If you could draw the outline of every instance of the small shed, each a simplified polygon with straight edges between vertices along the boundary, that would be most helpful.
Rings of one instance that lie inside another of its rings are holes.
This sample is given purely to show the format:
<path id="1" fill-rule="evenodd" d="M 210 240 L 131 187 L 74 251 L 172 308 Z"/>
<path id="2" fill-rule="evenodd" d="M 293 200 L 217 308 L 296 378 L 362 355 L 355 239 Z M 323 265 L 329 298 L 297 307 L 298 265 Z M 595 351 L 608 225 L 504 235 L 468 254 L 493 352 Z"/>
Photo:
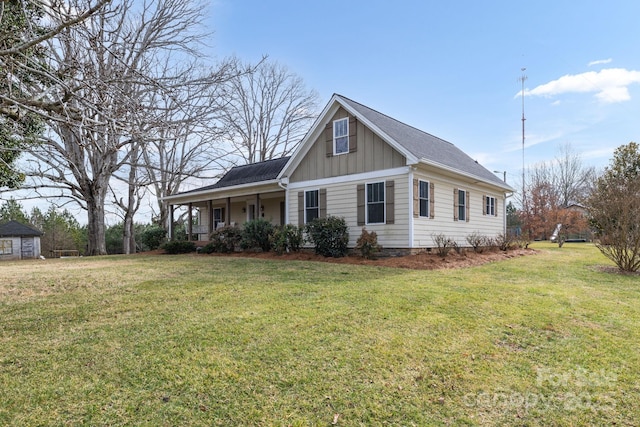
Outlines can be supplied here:
<path id="1" fill-rule="evenodd" d="M 0 225 L 0 260 L 32 259 L 40 257 L 41 251 L 40 237 L 44 234 L 39 230 L 32 227 L 13 220 Z"/>

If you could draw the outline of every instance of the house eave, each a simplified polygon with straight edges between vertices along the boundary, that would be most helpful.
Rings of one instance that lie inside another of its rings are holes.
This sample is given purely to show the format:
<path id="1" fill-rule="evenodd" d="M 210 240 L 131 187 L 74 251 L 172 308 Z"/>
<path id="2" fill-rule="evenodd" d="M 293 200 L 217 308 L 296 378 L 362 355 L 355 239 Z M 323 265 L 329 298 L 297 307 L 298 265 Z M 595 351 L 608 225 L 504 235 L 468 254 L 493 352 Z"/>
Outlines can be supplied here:
<path id="1" fill-rule="evenodd" d="M 161 200 L 166 203 L 175 205 L 189 203 L 205 201 L 214 198 L 225 197 L 224 193 L 235 193 L 234 197 L 242 196 L 244 194 L 236 194 L 247 189 L 245 196 L 267 191 L 282 191 L 278 184 L 279 179 L 271 179 L 273 180 L 262 181 L 243 184 L 198 191 L 194 191 L 163 197 Z"/>
<path id="2" fill-rule="evenodd" d="M 485 178 L 442 164 L 426 158 L 420 158 L 419 163 L 435 167 L 442 170 L 447 171 L 451 173 L 463 176 L 477 182 L 481 182 L 494 187 L 497 187 L 505 191 L 512 192 L 516 191 L 512 187 L 505 183 L 501 182 L 500 183 L 493 181 L 488 180 Z"/>

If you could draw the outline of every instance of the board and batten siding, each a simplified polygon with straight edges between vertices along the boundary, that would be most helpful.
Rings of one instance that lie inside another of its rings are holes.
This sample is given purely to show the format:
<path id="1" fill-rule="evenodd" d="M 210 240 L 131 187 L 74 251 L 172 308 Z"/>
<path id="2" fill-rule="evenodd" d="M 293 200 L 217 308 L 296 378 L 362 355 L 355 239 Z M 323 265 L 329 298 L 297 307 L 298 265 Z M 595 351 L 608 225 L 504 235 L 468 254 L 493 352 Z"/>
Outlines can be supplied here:
<path id="1" fill-rule="evenodd" d="M 304 187 L 295 186 L 291 191 L 292 195 L 289 201 L 289 219 L 292 224 L 298 224 L 298 192 L 303 192 L 307 190 L 326 189 L 326 215 L 343 217 L 347 223 L 349 234 L 349 247 L 354 247 L 363 227 L 358 225 L 357 188 L 359 184 L 387 181 L 393 181 L 394 203 L 394 219 L 393 224 L 368 224 L 364 226 L 369 231 L 375 231 L 378 235 L 378 243 L 387 248 L 409 248 L 409 211 L 408 207 L 409 193 L 407 174 L 402 174 L 368 180 L 356 180 L 325 185 L 319 187 L 312 184 Z"/>
<path id="2" fill-rule="evenodd" d="M 362 123 L 352 117 L 341 107 L 325 126 L 324 130 L 312 145 L 290 177 L 290 182 L 300 182 L 326 178 L 350 175 L 405 166 L 406 158 L 369 129 Z M 349 117 L 350 139 L 354 134 L 357 141 L 356 144 L 350 144 L 351 148 L 349 153 L 337 155 L 330 154 L 328 149 L 333 137 L 333 120 Z M 352 129 L 355 123 L 356 129 Z"/>
<path id="3" fill-rule="evenodd" d="M 435 175 L 425 174 L 415 172 L 414 179 L 433 183 L 434 211 L 433 218 L 414 217 L 414 232 L 413 247 L 436 247 L 433 241 L 433 235 L 442 233 L 445 237 L 455 240 L 458 245 L 465 247 L 469 245 L 466 239 L 469 234 L 476 232 L 489 237 L 494 237 L 504 232 L 504 194 L 492 191 L 484 187 L 460 181 L 459 182 L 443 179 Z M 469 198 L 468 221 L 454 220 L 454 189 L 468 190 Z M 491 196 L 496 198 L 496 216 L 484 214 L 484 196 Z"/>

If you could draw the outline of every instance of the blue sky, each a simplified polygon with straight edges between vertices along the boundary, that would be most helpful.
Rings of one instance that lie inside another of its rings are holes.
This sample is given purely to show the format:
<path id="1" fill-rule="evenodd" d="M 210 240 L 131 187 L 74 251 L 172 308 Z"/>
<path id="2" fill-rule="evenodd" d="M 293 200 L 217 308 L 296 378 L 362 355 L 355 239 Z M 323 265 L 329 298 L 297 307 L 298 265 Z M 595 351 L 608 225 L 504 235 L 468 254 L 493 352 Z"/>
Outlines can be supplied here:
<path id="1" fill-rule="evenodd" d="M 634 1 L 450 1 L 354 1 L 214 0 L 208 10 L 210 28 L 214 33 L 210 43 L 212 55 L 220 57 L 235 55 L 246 61 L 256 61 L 263 55 L 286 66 L 305 80 L 306 87 L 318 91 L 323 107 L 333 93 L 339 93 L 453 143 L 491 170 L 507 171 L 507 180 L 515 184 L 522 172 L 521 89 L 521 68 L 526 67 L 525 98 L 526 132 L 525 161 L 527 165 L 554 158 L 562 144 L 568 143 L 583 156 L 585 163 L 599 167 L 607 165 L 615 147 L 640 139 L 640 2 Z"/>

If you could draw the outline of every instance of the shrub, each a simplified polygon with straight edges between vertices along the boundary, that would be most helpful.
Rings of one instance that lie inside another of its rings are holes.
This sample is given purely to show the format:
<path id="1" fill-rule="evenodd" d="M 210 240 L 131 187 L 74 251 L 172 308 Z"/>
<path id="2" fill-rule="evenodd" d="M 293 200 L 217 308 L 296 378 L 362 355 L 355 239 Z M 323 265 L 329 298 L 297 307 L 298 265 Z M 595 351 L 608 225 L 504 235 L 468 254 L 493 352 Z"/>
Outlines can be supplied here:
<path id="1" fill-rule="evenodd" d="M 475 253 L 480 253 L 484 250 L 485 242 L 485 237 L 477 231 L 475 231 L 465 237 L 468 244 L 472 247 Z"/>
<path id="2" fill-rule="evenodd" d="M 245 250 L 252 250 L 259 249 L 267 253 L 271 248 L 270 236 L 273 232 L 274 226 L 267 220 L 261 218 L 249 221 L 243 226 L 242 235 L 240 243 L 241 248 Z"/>
<path id="3" fill-rule="evenodd" d="M 150 250 L 158 249 L 162 244 L 166 236 L 166 230 L 158 225 L 150 225 L 144 229 L 141 234 L 140 239 L 142 244 Z"/>
<path id="4" fill-rule="evenodd" d="M 212 242 L 210 242 L 201 248 L 200 249 L 200 253 L 207 254 L 209 254 L 214 253 L 216 248 L 214 243 Z"/>
<path id="5" fill-rule="evenodd" d="M 461 246 L 454 240 L 452 242 L 452 247 L 458 255 L 464 254 L 465 253 L 465 249 Z"/>
<path id="6" fill-rule="evenodd" d="M 303 242 L 303 237 L 302 228 L 289 224 L 275 227 L 270 237 L 272 247 L 275 252 L 280 255 L 286 252 L 299 252 Z"/>
<path id="7" fill-rule="evenodd" d="M 513 238 L 510 234 L 506 233 L 501 233 L 497 235 L 495 239 L 495 243 L 498 248 L 503 251 L 506 251 L 514 248 L 515 243 Z"/>
<path id="8" fill-rule="evenodd" d="M 483 240 L 482 245 L 485 249 L 489 250 L 493 250 L 497 249 L 497 245 L 495 239 L 491 237 L 487 236 L 483 236 Z"/>
<path id="9" fill-rule="evenodd" d="M 515 247 L 527 249 L 529 245 L 531 242 L 531 238 L 530 238 L 528 233 L 523 233 L 518 236 L 511 234 L 510 235 L 511 238 Z"/>
<path id="10" fill-rule="evenodd" d="M 162 247 L 167 254 L 181 254 L 188 253 L 196 251 L 196 246 L 194 242 L 190 241 L 171 241 L 165 243 Z"/>
<path id="11" fill-rule="evenodd" d="M 432 234 L 432 238 L 437 248 L 437 254 L 442 257 L 446 257 L 446 256 L 453 247 L 455 242 L 451 239 L 446 237 L 442 232 L 438 234 Z"/>
<path id="12" fill-rule="evenodd" d="M 329 216 L 325 218 L 316 218 L 305 226 L 305 230 L 315 247 L 315 252 L 326 257 L 342 257 L 347 254 L 349 241 L 348 228 L 344 219 L 333 216 Z"/>
<path id="13" fill-rule="evenodd" d="M 375 231 L 368 232 L 364 226 L 362 232 L 360 236 L 357 240 L 355 249 L 359 251 L 364 258 L 369 259 L 373 259 L 377 253 L 383 248 L 378 243 L 377 239 L 377 235 Z"/>
<path id="14" fill-rule="evenodd" d="M 214 231 L 210 236 L 211 242 L 206 246 L 211 245 L 212 252 L 223 253 L 230 253 L 235 251 L 241 240 L 242 236 L 242 232 L 239 228 L 231 226 L 225 226 Z"/>

